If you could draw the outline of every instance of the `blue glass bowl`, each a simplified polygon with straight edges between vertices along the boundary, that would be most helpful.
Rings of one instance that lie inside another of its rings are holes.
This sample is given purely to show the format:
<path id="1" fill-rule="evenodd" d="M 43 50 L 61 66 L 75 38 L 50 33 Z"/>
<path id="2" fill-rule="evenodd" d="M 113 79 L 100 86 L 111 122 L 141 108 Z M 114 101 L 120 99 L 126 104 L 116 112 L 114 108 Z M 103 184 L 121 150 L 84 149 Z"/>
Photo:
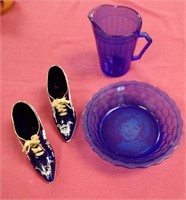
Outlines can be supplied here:
<path id="1" fill-rule="evenodd" d="M 103 159 L 115 165 L 123 166 L 128 168 L 147 167 L 161 163 L 166 158 L 170 157 L 173 152 L 179 145 L 183 125 L 180 112 L 175 103 L 167 94 L 157 88 L 145 83 L 133 81 L 129 81 L 127 82 L 121 82 L 110 85 L 102 89 L 95 94 L 85 108 L 83 115 L 83 122 L 82 124 L 85 137 L 86 140 L 94 151 Z"/>

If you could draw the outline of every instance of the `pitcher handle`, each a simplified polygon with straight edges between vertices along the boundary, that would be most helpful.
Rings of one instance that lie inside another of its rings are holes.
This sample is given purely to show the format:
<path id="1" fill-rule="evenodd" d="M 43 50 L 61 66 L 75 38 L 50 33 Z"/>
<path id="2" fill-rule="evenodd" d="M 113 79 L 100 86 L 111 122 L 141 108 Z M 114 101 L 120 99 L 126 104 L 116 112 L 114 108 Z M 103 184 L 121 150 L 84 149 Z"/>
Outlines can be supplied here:
<path id="1" fill-rule="evenodd" d="M 144 37 L 147 41 L 147 43 L 146 44 L 138 55 L 132 57 L 132 60 L 137 60 L 141 58 L 144 53 L 150 45 L 152 43 L 152 39 L 151 38 L 146 32 L 141 32 L 143 33 L 139 33 L 138 37 Z"/>

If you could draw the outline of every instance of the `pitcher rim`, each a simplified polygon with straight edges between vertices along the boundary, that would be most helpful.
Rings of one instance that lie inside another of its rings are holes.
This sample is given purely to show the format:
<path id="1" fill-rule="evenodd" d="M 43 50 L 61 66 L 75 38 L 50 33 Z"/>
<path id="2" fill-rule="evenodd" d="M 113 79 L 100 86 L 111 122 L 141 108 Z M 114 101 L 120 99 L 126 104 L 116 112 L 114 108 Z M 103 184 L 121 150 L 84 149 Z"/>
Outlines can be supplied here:
<path id="1" fill-rule="evenodd" d="M 118 38 L 123 37 L 128 37 L 133 35 L 139 31 L 141 29 L 142 25 L 142 19 L 140 14 L 135 10 L 134 9 L 127 6 L 117 5 L 106 4 L 102 4 L 100 5 L 95 7 L 90 10 L 88 14 L 88 17 L 92 24 L 93 23 L 105 36 L 110 37 Z M 106 6 L 118 8 L 125 8 L 130 10 L 134 12 L 135 14 L 136 12 L 136 14 L 140 20 L 140 24 L 139 25 L 136 29 L 136 30 L 128 34 L 114 35 L 110 35 L 112 34 L 107 33 L 94 21 L 93 16 L 97 9 L 101 7 L 103 7 Z"/>

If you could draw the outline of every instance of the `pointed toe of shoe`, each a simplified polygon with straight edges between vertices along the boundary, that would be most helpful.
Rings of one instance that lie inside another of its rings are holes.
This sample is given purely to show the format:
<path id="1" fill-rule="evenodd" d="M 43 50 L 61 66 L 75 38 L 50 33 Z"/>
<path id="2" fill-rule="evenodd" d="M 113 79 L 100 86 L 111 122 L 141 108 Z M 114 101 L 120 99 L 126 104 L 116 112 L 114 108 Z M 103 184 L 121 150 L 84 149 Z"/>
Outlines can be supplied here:
<path id="1" fill-rule="evenodd" d="M 45 158 L 44 155 L 42 159 L 40 158 L 37 163 L 35 168 L 40 175 L 48 182 L 53 182 L 55 177 L 55 161 L 54 157 L 46 156 Z"/>
<path id="2" fill-rule="evenodd" d="M 54 181 L 55 176 L 55 172 L 53 171 L 48 175 L 50 176 L 46 177 L 46 181 L 50 183 Z"/>
<path id="3" fill-rule="evenodd" d="M 44 176 L 43 173 L 46 173 L 46 171 L 41 171 L 39 172 L 40 174 L 44 179 L 46 181 L 50 183 L 54 181 L 55 177 L 55 172 L 53 171 L 47 171 L 47 175 L 45 174 Z"/>
<path id="4" fill-rule="evenodd" d="M 66 135 L 63 135 L 65 142 L 70 142 L 73 137 L 75 131 L 76 123 L 75 123 L 73 127 L 71 129 L 69 135 L 65 136 Z"/>
<path id="5" fill-rule="evenodd" d="M 67 141 L 67 143 L 71 141 L 72 137 L 72 135 L 68 136 L 63 136 L 63 137 L 65 141 L 66 143 Z"/>

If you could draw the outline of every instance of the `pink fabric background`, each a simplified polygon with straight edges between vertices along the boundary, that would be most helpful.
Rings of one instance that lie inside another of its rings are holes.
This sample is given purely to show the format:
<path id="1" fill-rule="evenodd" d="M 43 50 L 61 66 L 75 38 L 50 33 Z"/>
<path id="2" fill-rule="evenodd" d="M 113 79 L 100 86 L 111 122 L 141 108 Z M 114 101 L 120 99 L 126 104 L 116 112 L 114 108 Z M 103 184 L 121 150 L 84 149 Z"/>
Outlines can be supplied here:
<path id="1" fill-rule="evenodd" d="M 183 120 L 186 116 L 184 112 L 185 100 L 184 80 L 185 76 L 184 71 L 184 17 L 184 0 L 109 0 L 105 1 L 99 0 L 61 0 L 27 1 L 17 0 L 12 10 L 1 17 L 1 83 L 1 199 L 124 199 L 160 199 L 164 200 L 177 199 L 181 200 L 186 198 L 185 194 L 185 174 L 184 170 L 185 146 L 183 137 L 179 148 L 174 152 L 173 156 L 159 165 L 144 169 L 137 169 L 131 170 L 120 167 L 116 167 L 100 159 L 98 155 L 93 152 L 85 140 L 81 125 L 82 121 L 82 113 L 91 96 L 101 88 L 109 84 L 123 80 L 132 80 L 143 81 L 156 86 L 168 93 L 175 101 L 182 113 Z M 111 78 L 104 76 L 100 70 L 94 38 L 87 14 L 91 8 L 104 3 L 128 6 L 134 8 L 142 15 L 143 21 L 142 31 L 146 31 L 153 39 L 153 43 L 141 59 L 132 63 L 130 70 L 126 75 L 120 78 Z M 21 147 L 14 133 L 11 120 L 11 107 L 17 100 L 26 101 L 34 106 L 40 117 L 56 156 L 56 175 L 54 183 L 48 184 L 36 174 L 26 157 L 21 151 Z M 74 137 L 70 143 L 66 144 L 58 132 L 54 124 L 46 90 L 46 80 L 48 69 L 53 63 L 63 67 L 68 77 L 71 90 L 71 95 L 78 117 L 78 124 Z"/>

